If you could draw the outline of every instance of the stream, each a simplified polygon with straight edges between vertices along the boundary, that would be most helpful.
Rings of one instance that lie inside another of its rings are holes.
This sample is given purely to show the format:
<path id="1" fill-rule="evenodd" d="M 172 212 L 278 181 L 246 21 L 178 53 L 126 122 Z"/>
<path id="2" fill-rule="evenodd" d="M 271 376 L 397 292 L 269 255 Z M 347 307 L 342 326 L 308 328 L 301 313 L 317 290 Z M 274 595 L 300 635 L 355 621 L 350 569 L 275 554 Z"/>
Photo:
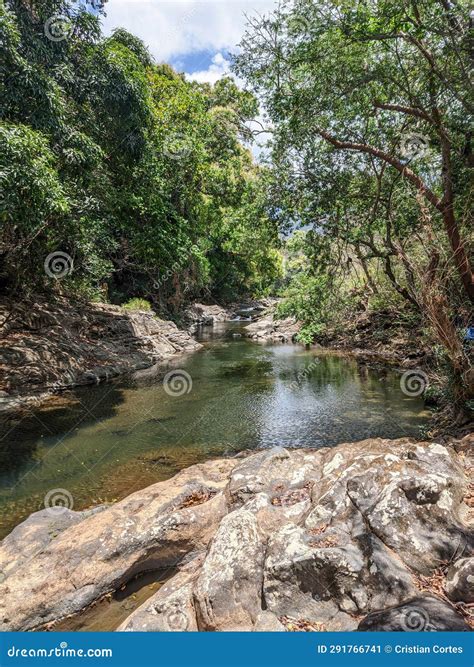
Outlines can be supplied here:
<path id="1" fill-rule="evenodd" d="M 242 327 L 247 323 L 235 321 L 201 328 L 196 336 L 204 345 L 202 350 L 172 363 L 191 379 L 179 396 L 166 391 L 161 376 L 146 371 L 137 379 L 81 388 L 68 393 L 69 400 L 2 423 L 0 437 L 0 539 L 31 513 L 43 508 L 45 495 L 53 489 L 67 490 L 70 507 L 76 510 L 102 503 L 116 501 L 145 486 L 170 477 L 184 467 L 214 457 L 232 455 L 240 451 L 274 447 L 320 447 L 377 436 L 392 438 L 417 435 L 429 416 L 421 399 L 405 396 L 400 389 L 400 375 L 388 370 L 373 370 L 350 359 L 324 354 L 292 344 L 262 345 L 242 337 Z"/>

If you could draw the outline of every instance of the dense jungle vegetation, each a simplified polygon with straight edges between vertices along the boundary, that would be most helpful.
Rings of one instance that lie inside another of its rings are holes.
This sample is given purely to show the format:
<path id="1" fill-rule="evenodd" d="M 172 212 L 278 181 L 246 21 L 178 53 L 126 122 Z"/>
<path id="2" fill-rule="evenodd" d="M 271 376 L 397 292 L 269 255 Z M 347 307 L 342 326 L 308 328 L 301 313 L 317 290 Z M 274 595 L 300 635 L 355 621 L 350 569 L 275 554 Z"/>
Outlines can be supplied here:
<path id="1" fill-rule="evenodd" d="M 265 293 L 281 271 L 277 229 L 267 207 L 264 171 L 256 166 L 243 142 L 250 137 L 246 122 L 257 114 L 256 97 L 240 90 L 228 77 L 212 87 L 189 82 L 166 64 L 156 64 L 142 42 L 124 30 L 117 30 L 110 39 L 101 37 L 98 13 L 93 7 L 57 0 L 0 2 L 2 51 L 0 140 L 2 197 L 0 249 L 0 276 L 3 289 L 63 289 L 84 296 L 122 302 L 132 295 L 148 298 L 170 313 L 191 299 L 208 292 L 218 299 L 236 298 L 240 293 Z M 57 282 L 42 268 L 47 256 L 57 251 L 69 255 L 74 269 Z M 58 26 L 60 40 L 47 35 L 49 18 L 58 15 L 70 20 Z"/>
<path id="2" fill-rule="evenodd" d="M 264 105 L 273 128 L 271 186 L 280 203 L 281 227 L 293 228 L 295 219 L 305 231 L 290 239 L 292 277 L 280 312 L 294 315 L 305 322 L 303 336 L 308 342 L 323 333 L 329 322 L 349 329 L 357 311 L 388 311 L 394 320 L 405 320 L 416 334 L 422 330 L 450 378 L 451 399 L 457 404 L 473 396 L 472 342 L 462 345 L 467 326 L 472 323 L 472 305 L 474 301 L 472 196 L 474 159 L 472 143 L 473 79 L 473 17 L 465 0 L 331 0 L 324 2 L 300 0 L 294 3 L 282 3 L 272 15 L 252 19 L 236 63 L 236 71 L 250 83 Z"/>
<path id="3" fill-rule="evenodd" d="M 1 40 L 1 187 L 0 282 L 5 292 L 58 290 L 122 304 L 132 297 L 148 299 L 162 312 L 173 314 L 193 299 L 208 297 L 225 301 L 251 295 L 280 294 L 280 316 L 293 315 L 304 323 L 301 339 L 308 343 L 322 338 L 329 327 L 349 328 L 359 313 L 384 313 L 422 333 L 448 377 L 451 401 L 464 408 L 473 397 L 474 378 L 466 329 L 472 323 L 473 281 L 472 168 L 472 110 L 473 20 L 466 0 L 301 0 L 278 3 L 273 13 L 251 19 L 233 67 L 240 84 L 227 77 L 212 86 L 191 82 L 165 64 L 156 63 L 141 40 L 121 29 L 104 39 L 99 24 L 102 2 L 76 4 L 63 0 L 0 0 Z M 249 148 L 252 137 L 249 122 L 259 115 L 258 102 L 264 110 L 266 130 L 270 133 L 269 157 L 263 166 L 254 163 Z M 72 258 L 74 270 L 59 282 L 43 271 L 46 257 L 59 250 Z M 44 27 L 51 15 L 68 17 L 68 39 L 48 40 Z"/>

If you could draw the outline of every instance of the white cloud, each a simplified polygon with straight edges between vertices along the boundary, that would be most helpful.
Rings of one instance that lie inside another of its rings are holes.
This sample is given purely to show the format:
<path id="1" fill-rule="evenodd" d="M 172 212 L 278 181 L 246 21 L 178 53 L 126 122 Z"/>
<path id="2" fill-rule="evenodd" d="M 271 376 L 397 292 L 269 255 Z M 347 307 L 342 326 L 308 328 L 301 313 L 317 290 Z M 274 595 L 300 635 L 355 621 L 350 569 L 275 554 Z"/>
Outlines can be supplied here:
<path id="1" fill-rule="evenodd" d="M 276 0 L 108 0 L 105 6 L 107 16 L 103 20 L 104 33 L 109 34 L 115 27 L 123 27 L 143 40 L 158 61 L 168 61 L 174 57 L 206 50 L 220 52 L 235 48 L 244 33 L 246 22 L 245 14 L 266 13 L 274 7 Z"/>
<path id="2" fill-rule="evenodd" d="M 213 84 L 222 77 L 230 73 L 230 61 L 225 58 L 219 51 L 212 59 L 212 63 L 207 70 L 198 71 L 187 75 L 188 79 L 196 81 L 199 83 L 208 83 Z"/>
<path id="3" fill-rule="evenodd" d="M 105 6 L 107 16 L 103 20 L 103 29 L 105 34 L 110 34 L 114 28 L 122 27 L 142 39 L 158 62 L 173 61 L 182 71 L 186 68 L 179 66 L 179 59 L 206 51 L 213 55 L 211 63 L 207 69 L 199 69 L 199 63 L 192 62 L 199 70 L 187 74 L 187 78 L 202 83 L 214 83 L 223 76 L 230 73 L 230 62 L 224 53 L 235 51 L 244 33 L 247 20 L 245 15 L 269 13 L 275 6 L 275 0 L 108 0 Z M 252 152 L 257 160 L 264 154 L 269 135 L 261 133 L 251 147 Z M 243 82 L 237 79 L 238 85 L 243 86 Z M 206 64 L 210 61 L 206 57 Z"/>

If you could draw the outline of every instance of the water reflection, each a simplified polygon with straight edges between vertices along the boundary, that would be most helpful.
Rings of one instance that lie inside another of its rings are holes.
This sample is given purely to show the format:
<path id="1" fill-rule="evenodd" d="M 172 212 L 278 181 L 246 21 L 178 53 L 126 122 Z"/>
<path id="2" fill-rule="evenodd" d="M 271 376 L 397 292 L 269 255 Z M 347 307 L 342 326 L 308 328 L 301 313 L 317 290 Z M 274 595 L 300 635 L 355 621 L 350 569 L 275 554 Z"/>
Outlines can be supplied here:
<path id="1" fill-rule="evenodd" d="M 376 436 L 393 437 L 416 434 L 428 416 L 420 399 L 406 397 L 400 390 L 398 375 L 385 371 L 373 371 L 352 361 L 329 356 L 315 357 L 315 353 L 293 345 L 260 346 L 234 334 L 240 333 L 242 324 L 234 321 L 198 332 L 205 349 L 188 357 L 177 360 L 176 365 L 191 375 L 193 382 L 192 392 L 179 397 L 170 396 L 164 391 L 159 374 L 148 372 L 133 381 L 78 390 L 71 393 L 72 404 L 43 410 L 16 423 L 4 423 L 0 446 L 0 534 L 4 534 L 29 513 L 42 508 L 44 493 L 53 488 L 67 488 L 73 495 L 75 509 L 117 499 L 156 481 L 170 477 L 183 467 L 212 457 L 230 454 L 241 450 L 279 445 L 294 447 L 319 447 Z"/>

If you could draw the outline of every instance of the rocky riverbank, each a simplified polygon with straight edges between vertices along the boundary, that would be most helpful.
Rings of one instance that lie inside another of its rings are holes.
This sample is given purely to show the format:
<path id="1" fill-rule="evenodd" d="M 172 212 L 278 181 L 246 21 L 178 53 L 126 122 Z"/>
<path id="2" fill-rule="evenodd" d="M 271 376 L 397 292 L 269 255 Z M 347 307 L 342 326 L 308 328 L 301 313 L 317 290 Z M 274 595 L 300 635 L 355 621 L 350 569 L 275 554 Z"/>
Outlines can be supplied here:
<path id="1" fill-rule="evenodd" d="M 315 347 L 336 354 L 354 357 L 362 362 L 395 366 L 401 368 L 425 367 L 431 358 L 431 352 L 418 333 L 398 316 L 398 320 L 393 313 L 359 313 L 343 330 L 329 328 L 314 343 Z M 292 317 L 280 319 L 275 317 L 275 301 L 256 317 L 254 322 L 245 327 L 246 336 L 258 342 L 270 343 L 295 342 L 303 324 Z"/>
<path id="2" fill-rule="evenodd" d="M 326 630 L 469 630 L 472 619 L 474 560 L 472 457 L 473 436 L 446 446 L 433 442 L 373 439 L 317 450 L 288 450 L 278 448 L 192 466 L 170 479 L 140 491 L 114 505 L 80 513 L 52 507 L 32 515 L 0 543 L 0 630 L 29 630 L 55 626 L 57 621 L 75 615 L 124 586 L 139 575 L 162 568 L 172 568 L 175 574 L 116 628 L 121 631 Z"/>
<path id="3" fill-rule="evenodd" d="M 348 321 L 344 329 L 338 328 L 330 328 L 317 340 L 323 347 L 342 354 L 347 354 L 363 361 L 393 365 L 401 368 L 426 367 L 433 361 L 432 345 L 430 341 L 424 339 L 421 330 L 421 324 L 407 322 L 400 313 L 388 311 L 374 313 L 364 312 L 355 314 L 352 320 Z"/>
<path id="4" fill-rule="evenodd" d="M 4 304 L 0 309 L 1 338 L 0 343 L 0 407 L 11 408 L 29 402 L 43 400 L 62 390 L 81 385 L 93 384 L 164 362 L 180 354 L 196 351 L 202 347 L 187 332 L 179 330 L 173 322 L 162 320 L 151 311 L 130 311 L 117 306 L 94 303 L 71 304 L 69 300 L 58 298 L 53 302 L 40 301 L 23 305 Z"/>

